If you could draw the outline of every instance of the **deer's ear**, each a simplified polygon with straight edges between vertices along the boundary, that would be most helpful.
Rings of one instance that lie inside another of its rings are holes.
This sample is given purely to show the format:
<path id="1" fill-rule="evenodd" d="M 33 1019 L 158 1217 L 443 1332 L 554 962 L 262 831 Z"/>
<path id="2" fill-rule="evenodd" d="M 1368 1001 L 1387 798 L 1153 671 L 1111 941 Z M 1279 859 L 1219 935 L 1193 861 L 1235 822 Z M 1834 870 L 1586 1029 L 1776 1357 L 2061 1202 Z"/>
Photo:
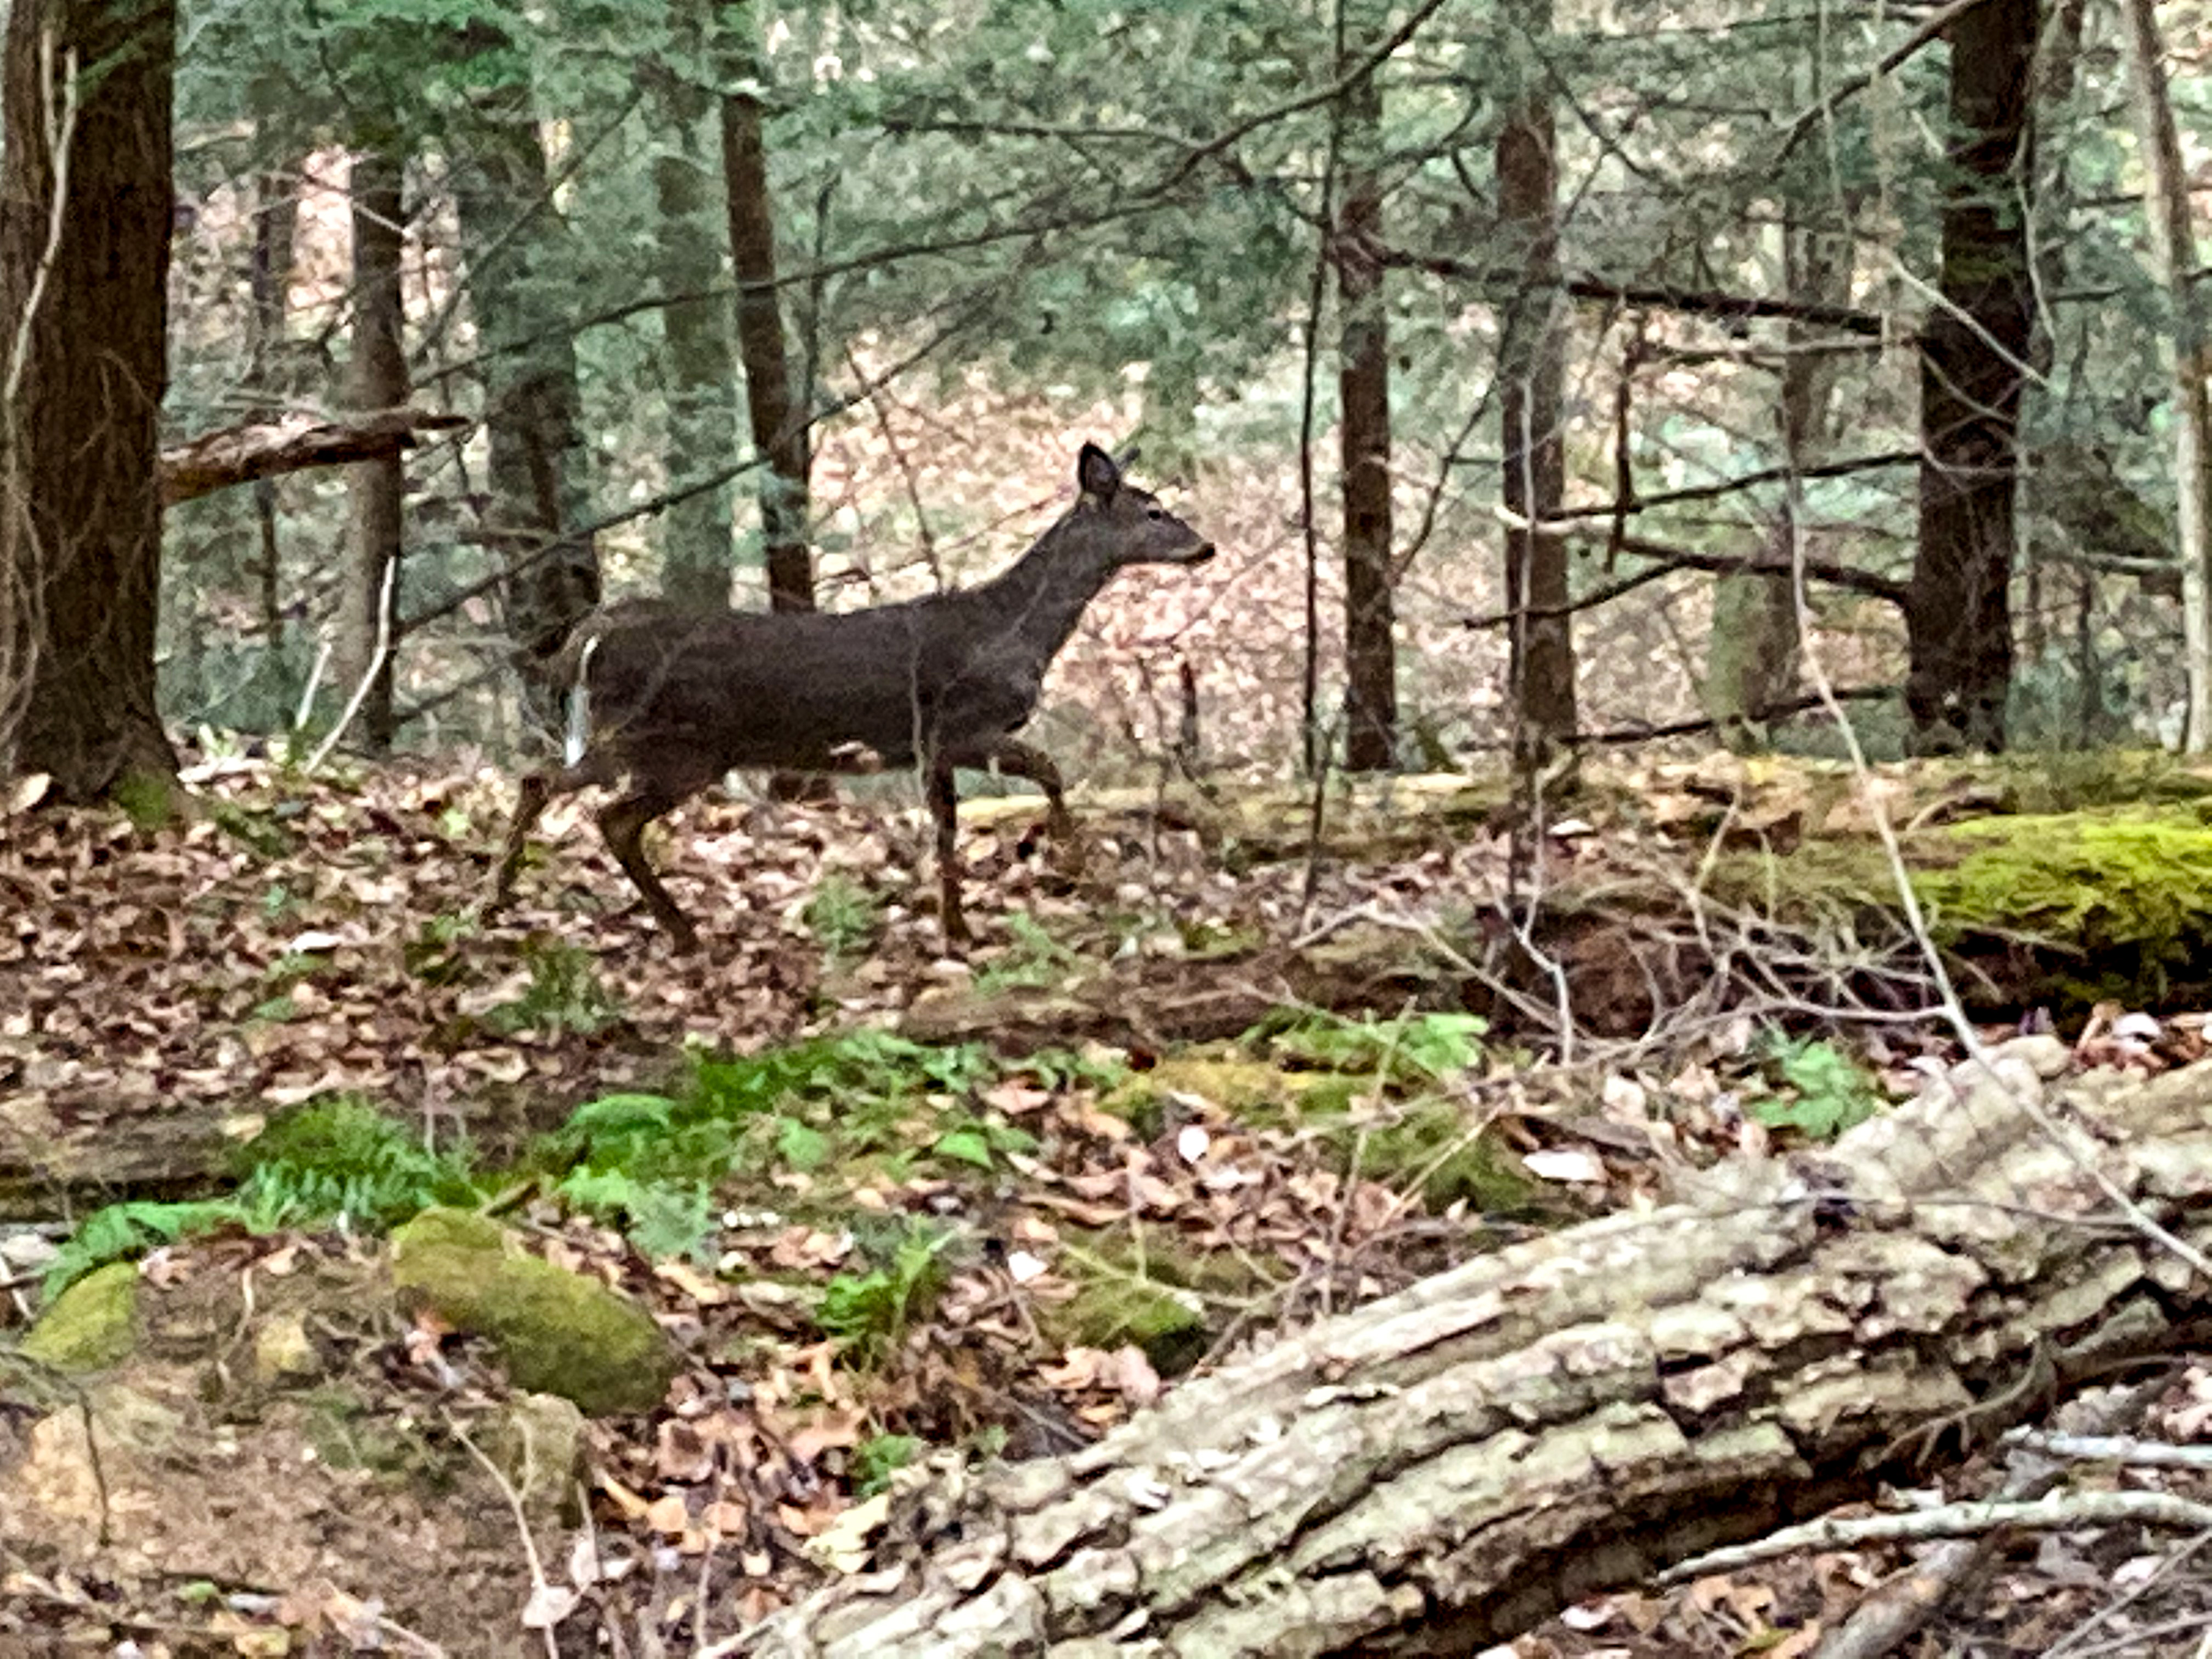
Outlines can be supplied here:
<path id="1" fill-rule="evenodd" d="M 1086 442 L 1080 450 L 1078 469 L 1079 487 L 1082 493 L 1103 504 L 1110 499 L 1121 486 L 1121 477 L 1120 470 L 1112 458 L 1093 444 Z"/>

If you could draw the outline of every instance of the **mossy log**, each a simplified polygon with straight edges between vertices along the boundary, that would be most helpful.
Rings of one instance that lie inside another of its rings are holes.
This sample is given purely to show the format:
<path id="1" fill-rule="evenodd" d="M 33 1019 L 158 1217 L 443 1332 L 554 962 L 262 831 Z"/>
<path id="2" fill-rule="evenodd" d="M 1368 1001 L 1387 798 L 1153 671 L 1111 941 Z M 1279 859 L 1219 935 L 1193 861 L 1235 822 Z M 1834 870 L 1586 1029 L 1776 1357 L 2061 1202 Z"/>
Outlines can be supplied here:
<path id="1" fill-rule="evenodd" d="M 1875 1495 L 1879 1482 L 1993 1434 L 2212 1310 L 2212 1285 L 2114 1207 L 2118 1192 L 2200 1253 L 2212 1245 L 2212 1063 L 2135 1087 L 2095 1076 L 2047 1103 L 2039 1076 L 2063 1060 L 2056 1042 L 2027 1039 L 1846 1137 L 1819 1164 L 1731 1168 L 1688 1201 L 1519 1244 L 1289 1339 L 1187 1388 L 1095 1446 L 1063 1460 L 933 1478 L 895 1508 L 876 1571 L 842 1582 L 761 1625 L 727 1650 L 760 1659 L 1043 1655 L 1052 1659 L 1468 1652 L 1513 1637 L 1577 1598 L 1638 1582 L 1698 1553 Z"/>

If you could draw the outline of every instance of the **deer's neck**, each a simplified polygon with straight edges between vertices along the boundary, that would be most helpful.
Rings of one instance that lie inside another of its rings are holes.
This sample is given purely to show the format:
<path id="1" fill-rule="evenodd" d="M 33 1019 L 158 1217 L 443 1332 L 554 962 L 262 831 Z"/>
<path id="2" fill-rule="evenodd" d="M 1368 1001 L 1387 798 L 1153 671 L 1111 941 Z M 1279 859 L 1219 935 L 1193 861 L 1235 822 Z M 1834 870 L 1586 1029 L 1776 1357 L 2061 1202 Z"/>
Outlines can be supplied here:
<path id="1" fill-rule="evenodd" d="M 1085 608 L 1112 577 L 1113 567 L 1084 556 L 1078 549 L 1057 543 L 1054 532 L 1049 532 L 1015 564 L 984 588 L 994 633 L 1004 645 L 1018 642 L 1042 663 L 1049 661 L 1067 641 Z"/>

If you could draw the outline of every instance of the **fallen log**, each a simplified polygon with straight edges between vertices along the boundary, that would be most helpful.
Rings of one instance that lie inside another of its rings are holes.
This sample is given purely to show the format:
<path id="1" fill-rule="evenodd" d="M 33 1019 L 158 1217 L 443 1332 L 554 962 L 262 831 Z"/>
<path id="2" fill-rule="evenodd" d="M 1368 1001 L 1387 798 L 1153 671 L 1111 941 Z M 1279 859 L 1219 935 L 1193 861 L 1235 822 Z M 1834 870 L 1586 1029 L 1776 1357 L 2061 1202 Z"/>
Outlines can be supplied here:
<path id="1" fill-rule="evenodd" d="M 716 1650 L 759 1659 L 1050 1655 L 1052 1659 L 1467 1653 L 1506 1640 L 1580 1597 L 1643 1581 L 1694 1554 L 1831 1510 L 2041 1412 L 2089 1376 L 2171 1343 L 2212 1306 L 2203 1252 L 2212 1241 L 2212 1061 L 2142 1084 L 2095 1073 L 2045 1097 L 2067 1054 L 2053 1040 L 2027 1039 L 1936 1080 L 1921 1098 L 1851 1133 L 1827 1152 L 1685 1176 L 1682 1201 L 1518 1245 L 1289 1338 L 1185 1388 L 1096 1445 L 1061 1460 L 929 1476 L 895 1507 L 872 1571 L 839 1582 Z"/>

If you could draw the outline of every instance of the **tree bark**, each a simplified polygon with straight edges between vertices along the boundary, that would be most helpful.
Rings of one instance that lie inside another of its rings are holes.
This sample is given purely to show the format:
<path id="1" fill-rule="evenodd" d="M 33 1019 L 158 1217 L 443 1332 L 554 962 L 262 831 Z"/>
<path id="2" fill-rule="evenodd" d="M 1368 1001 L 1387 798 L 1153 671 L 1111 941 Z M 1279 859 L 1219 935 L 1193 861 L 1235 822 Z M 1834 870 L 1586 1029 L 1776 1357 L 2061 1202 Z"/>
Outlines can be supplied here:
<path id="1" fill-rule="evenodd" d="M 249 380 L 260 400 L 254 412 L 260 420 L 273 420 L 283 403 L 273 385 L 275 368 L 285 345 L 287 308 L 295 256 L 298 196 L 282 173 L 265 173 L 257 176 L 250 288 L 252 296 Z M 253 505 L 260 545 L 259 594 L 263 629 L 273 647 L 282 642 L 284 617 L 277 496 L 273 475 L 255 479 Z M 168 489 L 174 475 L 164 457 L 164 495 L 171 502 L 179 498 Z"/>
<path id="2" fill-rule="evenodd" d="M 2175 461 L 2188 699 L 2184 747 L 2194 754 L 2212 748 L 2212 402 L 2208 402 L 2207 380 L 2212 377 L 2212 336 L 2198 276 L 2188 175 L 2180 153 L 2154 0 L 2123 0 L 2124 27 L 2134 86 L 2136 120 L 2151 183 L 2146 206 L 2155 264 L 2170 307 Z"/>
<path id="3" fill-rule="evenodd" d="M 1346 164 L 1336 255 L 1341 319 L 1340 385 L 1345 576 L 1346 768 L 1354 771 L 1389 770 L 1395 765 L 1396 715 L 1389 335 L 1384 271 L 1372 252 L 1382 238 L 1381 90 L 1372 73 L 1361 77 L 1342 95 L 1342 148 Z M 1346 42 L 1350 54 L 1365 50 L 1369 32 L 1361 28 Z M 1358 15 L 1370 18 L 1370 8 L 1358 7 Z"/>
<path id="4" fill-rule="evenodd" d="M 816 605 L 808 540 L 810 441 L 805 415 L 794 398 L 777 288 L 775 239 L 760 100 L 748 91 L 727 91 L 720 99 L 720 137 L 731 248 L 738 279 L 737 332 L 744 373 L 752 441 L 769 465 L 762 483 L 761 512 L 771 607 L 776 611 L 811 611 Z"/>
<path id="5" fill-rule="evenodd" d="M 1738 750 L 1765 746 L 1762 711 L 1787 706 L 1796 694 L 1801 644 L 1796 564 L 1798 552 L 1793 491 L 1775 521 L 1768 555 L 1788 569 L 1774 574 L 1748 572 L 1723 578 L 1717 586 L 1705 702 L 1723 739 Z M 1785 463 L 1793 475 L 1820 459 L 1836 359 L 1800 349 L 1787 355 L 1781 374 L 1778 422 Z M 1803 203 L 1787 205 L 1784 235 L 1786 284 L 1791 297 L 1822 304 L 1848 295 L 1849 264 L 1841 239 L 1822 236 L 1803 223 Z M 1815 336 L 1811 327 L 1793 320 L 1784 331 L 1788 343 L 1801 348 Z"/>
<path id="6" fill-rule="evenodd" d="M 662 150 L 653 161 L 660 280 L 670 293 L 701 295 L 720 281 L 722 230 L 734 231 L 734 220 L 716 224 L 712 161 L 703 152 L 713 101 L 696 79 L 706 59 L 699 8 L 688 0 L 672 0 L 671 29 L 696 50 L 667 66 L 668 88 L 661 100 Z M 661 310 L 668 402 L 667 472 L 672 487 L 727 471 L 736 450 L 735 369 L 725 307 L 717 299 L 702 297 L 671 303 Z M 680 604 L 721 608 L 730 604 L 733 558 L 731 485 L 723 482 L 672 503 L 662 516 L 663 592 Z"/>
<path id="7" fill-rule="evenodd" d="M 528 660 L 549 659 L 600 598 L 601 585 L 596 546 L 579 527 L 591 518 L 590 461 L 584 439 L 568 281 L 567 227 L 552 199 L 552 184 L 526 82 L 518 76 L 477 94 L 457 179 L 456 200 L 467 264 L 469 298 L 479 335 L 489 460 L 486 539 L 507 571 L 504 596 L 507 634 Z M 477 56 L 512 46 L 501 28 L 478 19 L 462 31 L 466 51 Z M 531 702 L 542 725 L 554 712 L 532 690 Z"/>
<path id="8" fill-rule="evenodd" d="M 1079 1659 L 1466 1653 L 1508 1640 L 1578 1598 L 1640 1583 L 1671 1564 L 1853 1501 L 2027 1416 L 2124 1358 L 2158 1351 L 2212 1308 L 2206 1283 L 2140 1226 L 2119 1222 L 2109 1194 L 2119 1192 L 2201 1255 L 2212 1237 L 2212 1064 L 2135 1086 L 2112 1073 L 2077 1080 L 2061 1113 L 2066 1150 L 2051 1144 L 2039 1074 L 2064 1068 L 2063 1046 L 2029 1038 L 1850 1133 L 1808 1166 L 1777 1160 L 1692 1175 L 1700 1201 L 1607 1218 L 1482 1258 L 1243 1359 L 1072 1456 L 936 1480 L 894 1512 L 873 1574 L 847 1579 L 756 1627 L 733 1650 L 750 1659 L 955 1659 L 1001 1651 Z"/>
<path id="9" fill-rule="evenodd" d="M 1562 412 L 1564 298 L 1558 255 L 1556 144 L 1552 97 L 1534 62 L 1518 63 L 1520 85 L 1497 139 L 1500 234 L 1522 281 L 1501 321 L 1500 400 L 1504 502 L 1510 514 L 1533 526 L 1555 515 L 1563 499 L 1565 467 Z M 1570 614 L 1570 570 L 1566 541 L 1556 535 L 1515 526 L 1506 532 L 1504 586 L 1507 609 L 1516 617 L 1510 638 L 1509 685 L 1516 770 L 1533 775 L 1577 729 L 1577 702 Z M 1550 39 L 1551 0 L 1516 0 L 1521 36 L 1529 43 Z"/>
<path id="10" fill-rule="evenodd" d="M 1942 210 L 1941 300 L 1922 329 L 1922 439 L 1918 545 L 1907 617 L 1910 665 L 1905 697 L 1913 747 L 1921 753 L 2002 750 L 2014 655 L 2008 592 L 2014 554 L 2020 410 L 2034 325 L 2026 211 L 2033 184 L 2029 94 L 2038 26 L 2038 0 L 1985 0 L 1950 25 L 1951 187 Z"/>
<path id="11" fill-rule="evenodd" d="M 392 625 L 398 614 L 404 532 L 404 461 L 397 451 L 353 465 L 348 573 L 341 617 L 339 659 L 348 689 L 368 684 L 360 708 L 363 737 L 372 753 L 388 752 L 396 733 Z M 408 399 L 409 379 L 404 349 L 402 267 L 404 227 L 402 165 L 394 155 L 373 149 L 355 155 L 351 184 L 355 313 L 349 398 L 356 410 L 371 413 L 398 410 Z"/>
<path id="12" fill-rule="evenodd" d="M 5 143 L 0 153 L 0 761 L 17 772 L 48 774 L 57 799 L 86 800 L 150 781 L 166 791 L 178 764 L 157 714 L 155 659 L 161 520 L 157 471 L 159 411 L 166 389 L 166 298 L 173 215 L 171 128 L 176 31 L 174 0 L 16 0 L 8 16 L 4 70 Z"/>

